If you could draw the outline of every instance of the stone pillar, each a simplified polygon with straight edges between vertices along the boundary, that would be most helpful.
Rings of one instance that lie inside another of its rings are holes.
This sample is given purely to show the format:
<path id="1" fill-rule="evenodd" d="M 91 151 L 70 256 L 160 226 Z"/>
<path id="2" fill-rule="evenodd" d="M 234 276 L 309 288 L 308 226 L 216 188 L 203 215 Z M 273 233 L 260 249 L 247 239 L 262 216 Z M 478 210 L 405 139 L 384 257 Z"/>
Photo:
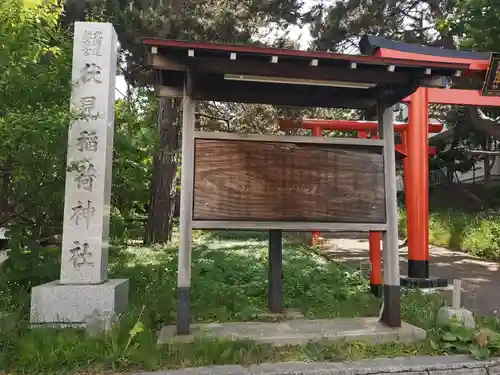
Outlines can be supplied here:
<path id="1" fill-rule="evenodd" d="M 66 176 L 63 232 L 60 280 L 32 288 L 31 305 L 31 323 L 81 324 L 90 316 L 124 312 L 128 301 L 128 279 L 107 280 L 111 184 L 113 149 L 115 86 L 117 57 L 117 36 L 111 23 L 96 23 L 76 22 L 74 34 L 71 107 L 76 116 L 69 129 L 67 158 L 68 170 Z"/>

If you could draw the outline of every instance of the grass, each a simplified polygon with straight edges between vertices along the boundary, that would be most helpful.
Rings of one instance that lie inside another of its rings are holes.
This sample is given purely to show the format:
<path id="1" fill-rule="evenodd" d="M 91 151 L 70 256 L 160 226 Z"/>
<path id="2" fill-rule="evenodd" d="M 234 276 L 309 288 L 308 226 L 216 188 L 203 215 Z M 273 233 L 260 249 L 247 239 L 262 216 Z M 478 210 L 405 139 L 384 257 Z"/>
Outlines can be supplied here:
<path id="1" fill-rule="evenodd" d="M 496 260 L 500 260 L 500 219 L 497 212 L 492 213 L 478 212 L 465 212 L 455 209 L 440 209 L 431 211 L 429 218 L 429 242 L 435 245 L 463 251 L 485 259 Z M 400 211 L 400 226 L 402 234 L 406 236 L 406 220 L 404 211 Z"/>
<path id="2" fill-rule="evenodd" d="M 191 344 L 176 344 L 156 346 L 157 332 L 162 325 L 175 324 L 176 292 L 177 247 L 114 246 L 110 254 L 110 277 L 130 277 L 130 307 L 115 330 L 107 337 L 87 338 L 81 330 L 28 329 L 29 309 L 29 287 L 58 278 L 59 269 L 57 249 L 44 249 L 8 263 L 0 271 L 0 311 L 5 311 L 0 319 L 0 372 L 12 374 L 63 374 L 150 371 L 169 368 L 237 363 L 246 364 L 268 361 L 334 361 L 385 356 L 429 354 L 434 352 L 427 342 L 412 345 L 392 344 L 373 346 L 361 343 L 318 343 L 300 347 L 275 348 L 246 341 L 236 342 L 208 340 L 198 340 Z M 267 233 L 229 232 L 206 233 L 195 237 L 192 276 L 192 312 L 195 322 L 214 322 L 252 320 L 266 310 L 267 286 Z M 381 301 L 368 294 L 368 282 L 360 272 L 343 265 L 326 261 L 303 246 L 287 243 L 284 252 L 284 305 L 300 309 L 309 318 L 320 318 L 346 316 L 378 316 Z M 402 314 L 406 321 L 430 329 L 434 328 L 435 314 L 443 302 L 437 296 L 424 296 L 417 292 L 410 292 L 403 295 Z"/>
<path id="3" fill-rule="evenodd" d="M 435 245 L 463 251 L 482 258 L 492 260 L 500 260 L 500 187 L 494 187 L 488 188 L 480 184 L 466 184 L 462 185 L 449 185 L 431 188 L 429 202 L 430 209 L 429 220 L 429 242 Z M 406 237 L 406 217 L 404 209 L 404 195 L 400 194 L 398 201 L 400 207 L 399 224 L 401 235 Z"/>

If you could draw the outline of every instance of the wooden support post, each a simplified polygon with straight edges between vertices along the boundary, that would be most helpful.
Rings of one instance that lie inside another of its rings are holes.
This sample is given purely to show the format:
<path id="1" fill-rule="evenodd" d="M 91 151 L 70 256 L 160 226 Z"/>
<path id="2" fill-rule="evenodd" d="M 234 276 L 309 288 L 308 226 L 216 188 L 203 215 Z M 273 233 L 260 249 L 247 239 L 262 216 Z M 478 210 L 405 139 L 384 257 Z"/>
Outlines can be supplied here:
<path id="1" fill-rule="evenodd" d="M 395 149 L 394 135 L 393 118 L 392 108 L 387 106 L 384 102 L 378 102 L 378 112 L 379 135 L 384 141 L 384 172 L 385 184 L 386 206 L 387 229 L 383 234 L 383 246 L 384 294 L 384 307 L 381 316 L 381 321 L 385 324 L 391 327 L 401 327 L 400 296 L 400 278 L 399 261 L 398 228 L 397 193 L 396 174 Z"/>
<path id="2" fill-rule="evenodd" d="M 460 309 L 461 307 L 461 280 L 456 278 L 453 282 L 453 286 L 452 303 L 452 308 L 455 309 Z"/>
<path id="3" fill-rule="evenodd" d="M 271 313 L 278 313 L 282 311 L 283 276 L 282 267 L 282 230 L 269 230 L 268 269 L 268 307 Z"/>
<path id="4" fill-rule="evenodd" d="M 314 231 L 311 233 L 311 237 L 310 246 L 321 245 L 323 245 L 324 240 L 322 234 L 318 231 Z M 317 137 L 321 137 L 323 132 L 322 128 L 318 126 L 314 126 L 313 129 L 313 136 Z"/>
<path id="5" fill-rule="evenodd" d="M 178 264 L 178 295 L 177 318 L 177 334 L 189 334 L 191 318 L 190 313 L 191 259 L 192 235 L 192 215 L 194 160 L 194 141 L 195 119 L 195 110 L 193 101 L 190 95 L 190 89 L 191 85 L 189 73 L 187 75 L 187 81 L 184 88 L 183 107 L 182 138 L 181 190 L 180 215 L 180 240 Z"/>

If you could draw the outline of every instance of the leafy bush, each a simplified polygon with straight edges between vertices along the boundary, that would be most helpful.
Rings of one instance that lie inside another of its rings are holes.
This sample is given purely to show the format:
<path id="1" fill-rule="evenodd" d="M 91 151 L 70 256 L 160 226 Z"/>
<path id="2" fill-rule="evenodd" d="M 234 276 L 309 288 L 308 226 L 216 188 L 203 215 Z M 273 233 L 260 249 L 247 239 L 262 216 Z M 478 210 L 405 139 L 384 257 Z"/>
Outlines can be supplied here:
<path id="1" fill-rule="evenodd" d="M 461 212 L 456 210 L 449 209 L 430 213 L 429 222 L 429 242 L 435 245 L 447 247 L 453 249 L 461 250 L 477 256 L 489 259 L 500 259 L 500 215 L 493 213 L 488 214 L 482 213 Z M 406 219 L 404 211 L 400 210 L 399 224 L 401 234 L 406 236 Z"/>
<path id="2" fill-rule="evenodd" d="M 469 354 L 479 360 L 484 360 L 493 356 L 497 356 L 500 352 L 500 337 L 499 333 L 494 331 L 489 328 L 481 328 L 474 330 L 469 329 L 458 323 L 453 323 L 448 326 L 440 328 L 434 330 L 430 343 L 433 349 L 441 351 L 445 353 L 464 354 Z"/>

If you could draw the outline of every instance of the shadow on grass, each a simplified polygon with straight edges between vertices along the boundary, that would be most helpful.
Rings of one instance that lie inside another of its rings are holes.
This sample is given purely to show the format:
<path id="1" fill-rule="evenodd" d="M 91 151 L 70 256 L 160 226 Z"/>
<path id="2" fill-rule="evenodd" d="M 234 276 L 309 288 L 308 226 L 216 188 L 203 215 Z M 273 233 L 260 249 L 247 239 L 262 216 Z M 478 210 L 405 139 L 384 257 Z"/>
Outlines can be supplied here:
<path id="1" fill-rule="evenodd" d="M 237 236 L 224 236 L 226 240 L 221 240 L 222 235 L 212 234 L 210 240 L 193 248 L 192 259 L 192 272 L 191 305 L 193 322 L 250 321 L 267 309 L 267 241 Z M 284 307 L 299 308 L 307 317 L 366 316 L 374 316 L 378 313 L 380 302 L 367 293 L 368 286 L 367 282 L 360 273 L 348 267 L 333 263 L 327 263 L 320 257 L 296 245 L 284 244 Z M 177 292 L 177 248 L 154 249 L 142 248 L 122 248 L 114 252 L 112 259 L 111 276 L 130 278 L 131 294 L 131 303 L 136 309 L 145 306 L 144 314 L 151 328 L 174 324 L 176 314 Z"/>
<path id="2" fill-rule="evenodd" d="M 0 372 L 35 374 L 62 374 L 103 370 L 124 371 L 158 370 L 168 368 L 234 363 L 248 364 L 264 361 L 311 360 L 335 360 L 364 358 L 385 354 L 415 353 L 427 350 L 425 345 L 393 345 L 371 346 L 363 344 L 315 344 L 302 347 L 274 348 L 249 342 L 199 340 L 189 345 L 175 344 L 163 346 L 156 346 L 157 332 L 162 325 L 175 323 L 177 292 L 177 247 L 131 247 L 121 246 L 110 249 L 110 277 L 130 277 L 130 304 L 128 312 L 122 316 L 120 324 L 109 336 L 101 338 L 87 338 L 80 330 L 27 329 L 27 310 L 20 314 L 8 314 L 0 319 Z M 242 235 L 241 232 L 227 234 L 216 232 L 202 238 L 193 250 L 191 299 L 193 321 L 200 322 L 250 320 L 267 308 L 267 236 Z M 358 271 L 343 265 L 328 262 L 303 247 L 284 243 L 284 306 L 300 309 L 306 316 L 320 318 L 342 316 L 373 316 L 378 314 L 380 302 L 367 293 L 368 283 Z M 138 321 L 144 325 L 144 330 L 136 335 L 129 335 Z"/>
<path id="3" fill-rule="evenodd" d="M 215 231 L 205 232 L 205 238 L 213 240 L 223 241 L 226 240 L 232 241 L 237 240 L 247 240 L 268 241 L 268 230 L 254 230 L 256 231 L 248 230 L 237 230 L 233 231 L 221 230 L 213 230 Z"/>

